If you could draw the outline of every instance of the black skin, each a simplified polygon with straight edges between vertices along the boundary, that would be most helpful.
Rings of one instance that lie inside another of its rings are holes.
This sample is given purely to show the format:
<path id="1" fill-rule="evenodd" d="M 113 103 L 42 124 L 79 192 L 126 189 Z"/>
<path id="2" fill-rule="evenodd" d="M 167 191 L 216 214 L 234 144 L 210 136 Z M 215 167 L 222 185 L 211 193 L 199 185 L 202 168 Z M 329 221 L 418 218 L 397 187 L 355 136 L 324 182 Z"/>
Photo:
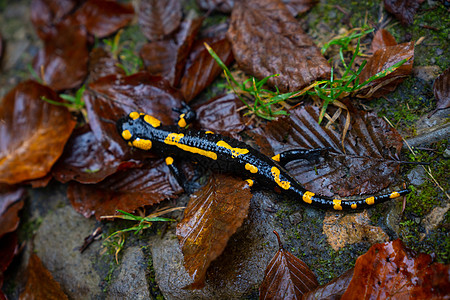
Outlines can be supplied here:
<path id="1" fill-rule="evenodd" d="M 151 141 L 151 150 L 165 158 L 170 157 L 168 165 L 183 187 L 184 175 L 175 166 L 171 161 L 183 159 L 194 161 L 215 171 L 230 173 L 251 180 L 261 186 L 268 188 L 275 188 L 288 197 L 321 209 L 348 210 L 356 210 L 366 208 L 409 193 L 411 191 L 407 189 L 392 193 L 356 200 L 339 200 L 315 194 L 304 189 L 301 185 L 284 167 L 290 161 L 301 159 L 316 159 L 328 150 L 324 148 L 306 150 L 302 149 L 297 149 L 286 151 L 280 154 L 278 158 L 269 158 L 248 145 L 235 139 L 205 131 L 181 128 L 177 126 L 152 125 L 145 121 L 145 114 L 134 112 L 116 122 L 117 128 L 120 135 L 131 145 L 137 139 Z M 186 104 L 183 108 L 174 110 L 182 114 L 187 124 L 195 118 L 195 114 Z M 128 131 L 130 135 L 123 135 L 123 131 Z M 234 152 L 229 148 L 235 148 Z"/>

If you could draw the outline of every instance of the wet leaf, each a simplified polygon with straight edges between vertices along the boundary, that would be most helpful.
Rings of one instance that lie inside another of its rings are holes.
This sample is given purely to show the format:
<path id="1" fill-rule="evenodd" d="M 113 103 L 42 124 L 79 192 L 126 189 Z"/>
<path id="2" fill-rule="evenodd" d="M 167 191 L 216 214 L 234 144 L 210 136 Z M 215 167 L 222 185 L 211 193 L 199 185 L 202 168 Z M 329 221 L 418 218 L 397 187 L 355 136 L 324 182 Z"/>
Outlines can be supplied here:
<path id="1" fill-rule="evenodd" d="M 437 77 L 433 85 L 433 89 L 434 95 L 437 100 L 436 109 L 444 109 L 450 107 L 450 68 L 447 68 L 442 74 Z"/>
<path id="2" fill-rule="evenodd" d="M 32 81 L 26 81 L 19 84 L 4 97 L 0 107 L 0 163 L 0 182 L 12 184 L 45 176 L 62 153 L 65 145 L 75 125 L 71 115 L 65 107 L 53 105 L 41 100 L 42 96 L 55 101 L 61 101 L 57 94 L 49 88 Z"/>
<path id="3" fill-rule="evenodd" d="M 89 67 L 89 77 L 88 81 L 93 82 L 104 76 L 115 74 L 125 76 L 125 71 L 117 65 L 118 61 L 113 58 L 111 54 L 102 48 L 95 48 L 90 52 Z"/>
<path id="4" fill-rule="evenodd" d="M 130 76 L 124 77 L 117 75 L 111 75 L 103 77 L 89 85 L 90 92 L 85 97 L 87 111 L 90 122 L 91 129 L 97 140 L 101 142 L 104 148 L 117 157 L 126 160 L 137 155 L 149 156 L 143 152 L 130 152 L 132 148 L 128 146 L 117 132 L 115 124 L 117 120 L 133 111 L 140 111 L 154 116 L 160 120 L 163 124 L 168 125 L 174 124 L 174 120 L 177 120 L 178 114 L 171 109 L 175 107 L 181 107 L 182 94 L 172 88 L 168 82 L 158 77 L 151 76 L 146 72 L 141 72 Z"/>
<path id="5" fill-rule="evenodd" d="M 139 21 L 143 34 L 151 41 L 161 40 L 162 39 L 176 30 L 180 24 L 182 15 L 181 4 L 179 0 L 142 0 L 139 9 Z"/>
<path id="6" fill-rule="evenodd" d="M 389 46 L 393 46 L 397 45 L 397 43 L 395 39 L 388 31 L 384 29 L 379 29 L 375 34 L 371 44 L 371 48 L 372 52 L 375 52 L 380 49 L 385 48 Z"/>
<path id="7" fill-rule="evenodd" d="M 432 257 L 427 254 L 418 254 L 405 247 L 400 239 L 391 242 L 373 245 L 368 252 L 357 259 L 352 280 L 342 299 L 360 299 L 368 297 L 376 299 L 447 299 L 450 288 L 450 266 L 437 263 L 432 263 Z"/>
<path id="8" fill-rule="evenodd" d="M 331 148 L 325 158 L 314 164 L 306 160 L 299 160 L 288 164 L 287 169 L 306 189 L 330 196 L 338 195 L 347 196 L 369 193 L 375 193 L 386 187 L 393 182 L 399 169 L 399 156 L 402 145 L 401 136 L 382 119 L 374 113 L 369 113 L 351 109 L 350 114 L 351 125 L 344 142 L 345 153 L 342 149 L 340 133 L 345 124 L 344 115 L 337 119 L 334 125 L 338 130 L 328 129 L 317 124 L 320 110 L 316 106 L 303 106 L 289 112 L 291 115 L 269 123 L 264 130 L 275 154 L 291 149 L 300 148 L 310 149 L 315 148 Z"/>
<path id="9" fill-rule="evenodd" d="M 110 35 L 121 28 L 127 25 L 134 17 L 134 10 L 132 4 L 128 3 L 128 4 L 119 3 L 114 0 L 88 0 L 76 11 L 73 17 L 78 23 L 84 26 L 89 33 L 99 38 L 102 38 Z"/>
<path id="10" fill-rule="evenodd" d="M 68 18 L 65 22 L 61 22 L 50 28 L 42 38 L 44 43 L 44 48 L 39 51 L 33 62 L 34 69 L 44 82 L 53 89 L 58 91 L 77 87 L 81 85 L 87 75 L 89 54 L 88 49 L 88 41 L 86 31 L 80 27 L 73 24 Z"/>
<path id="11" fill-rule="evenodd" d="M 259 290 L 259 299 L 302 299 L 302 295 L 312 290 L 318 286 L 318 282 L 315 275 L 304 262 L 293 255 L 284 249 L 277 233 L 275 232 L 277 236 L 279 244 L 279 249 L 266 268 L 265 272 L 265 276 Z"/>
<path id="12" fill-rule="evenodd" d="M 18 201 L 10 205 L 6 210 L 0 217 L 0 238 L 4 236 L 6 234 L 15 231 L 18 227 L 20 221 L 19 214 L 18 216 L 19 212 L 23 207 L 24 203 L 23 199 Z"/>
<path id="13" fill-rule="evenodd" d="M 353 244 L 365 241 L 373 244 L 388 241 L 390 237 L 379 227 L 369 225 L 371 224 L 370 218 L 366 210 L 359 213 L 344 215 L 333 213 L 327 213 L 324 219 L 323 226 L 323 232 L 326 236 L 329 245 L 336 251 L 350 244 Z"/>
<path id="14" fill-rule="evenodd" d="M 26 285 L 24 291 L 20 294 L 19 299 L 68 299 L 67 295 L 61 290 L 60 284 L 56 281 L 48 270 L 44 266 L 39 258 L 36 254 L 32 253 L 30 257 L 27 270 L 28 276 Z"/>
<path id="15" fill-rule="evenodd" d="M 177 226 L 177 234 L 184 257 L 184 266 L 194 282 L 186 288 L 193 289 L 203 288 L 206 271 L 212 261 L 218 257 L 223 251 L 229 239 L 242 224 L 247 215 L 252 194 L 248 185 L 245 181 L 230 176 L 213 174 L 205 186 L 192 195 L 188 205 L 185 211 L 183 220 Z"/>
<path id="16" fill-rule="evenodd" d="M 103 215 L 113 215 L 117 214 L 117 210 L 122 210 L 130 213 L 141 207 L 148 206 L 158 203 L 166 199 L 175 198 L 177 194 L 181 193 L 182 189 L 178 184 L 175 178 L 171 173 L 164 161 L 165 160 L 151 160 L 139 169 L 132 169 L 120 171 L 109 177 L 97 184 L 93 185 L 84 185 L 76 183 L 70 183 L 68 190 L 68 196 L 72 205 L 76 210 L 87 218 L 93 215 L 98 219 Z"/>
<path id="17" fill-rule="evenodd" d="M 352 268 L 340 276 L 334 279 L 328 283 L 320 286 L 313 290 L 303 295 L 303 300 L 329 299 L 340 299 L 347 289 L 353 276 L 354 269 Z"/>
<path id="18" fill-rule="evenodd" d="M 375 80 L 371 82 L 360 91 L 358 91 L 358 97 L 367 98 L 373 98 L 380 97 L 395 90 L 398 84 L 400 83 L 411 73 L 414 59 L 414 42 L 410 42 L 378 49 L 368 61 L 366 65 L 360 74 L 359 79 L 360 84 L 364 83 L 366 80 L 380 72 L 387 70 L 404 59 L 409 60 L 394 71 L 386 76 Z"/>
<path id="19" fill-rule="evenodd" d="M 207 102 L 200 105 L 195 108 L 197 116 L 197 120 L 196 122 L 201 129 L 210 130 L 216 133 L 232 136 L 237 136 L 237 134 L 245 129 L 245 120 L 237 110 L 244 105 L 235 94 L 225 94 L 211 99 Z"/>
<path id="20" fill-rule="evenodd" d="M 425 0 L 384 0 L 384 5 L 386 10 L 391 13 L 399 20 L 405 25 L 412 25 L 414 17 L 420 5 Z"/>
<path id="21" fill-rule="evenodd" d="M 283 0 L 283 2 L 294 17 L 298 15 L 299 14 L 307 12 L 309 10 L 319 2 L 318 0 Z"/>
<path id="22" fill-rule="evenodd" d="M 76 6 L 82 2 L 81 0 L 32 0 L 31 5 L 30 12 L 31 16 L 31 20 L 36 30 L 38 35 L 41 39 L 45 39 L 52 26 L 62 21 Z"/>
<path id="23" fill-rule="evenodd" d="M 231 12 L 234 5 L 235 0 L 196 0 L 197 4 L 201 9 L 209 11 L 219 11 L 225 13 L 229 13 Z"/>
<path id="24" fill-rule="evenodd" d="M 23 187 L 17 186 L 13 186 L 2 184 L 0 184 L 0 215 L 1 215 L 6 211 L 9 206 L 23 198 L 25 195 L 25 190 Z"/>
<path id="25" fill-rule="evenodd" d="M 0 277 L 8 267 L 12 261 L 17 251 L 18 245 L 18 239 L 17 232 L 12 232 L 2 236 L 0 239 Z M 2 285 L 1 277 L 0 280 L 0 289 Z"/>
<path id="26" fill-rule="evenodd" d="M 87 184 L 97 183 L 121 169 L 124 169 L 139 166 L 143 164 L 138 155 L 136 159 L 132 159 L 125 161 L 112 155 L 95 137 L 93 133 L 87 126 L 75 130 L 68 142 L 61 157 L 52 169 L 52 173 L 55 179 L 61 182 L 65 183 L 72 180 Z"/>
<path id="27" fill-rule="evenodd" d="M 147 70 L 150 74 L 157 76 L 161 76 L 170 82 L 174 86 L 178 85 L 182 75 L 186 61 L 195 38 L 201 26 L 203 19 L 201 18 L 187 18 L 181 25 L 175 36 L 164 40 L 151 42 L 146 44 L 141 48 L 140 53 Z"/>
<path id="28" fill-rule="evenodd" d="M 227 36 L 231 42 L 234 56 L 240 67 L 246 72 L 260 79 L 275 74 L 281 74 L 268 80 L 270 84 L 276 86 L 283 92 L 299 90 L 315 80 L 322 78 L 329 77 L 330 67 L 318 48 L 314 44 L 311 38 L 304 33 L 299 23 L 292 15 L 281 1 L 257 0 L 237 2 L 233 9 L 230 27 Z"/>
<path id="29" fill-rule="evenodd" d="M 196 96 L 213 82 L 215 78 L 223 72 L 222 68 L 220 67 L 206 49 L 203 44 L 198 43 L 196 47 L 192 51 L 191 55 L 189 58 L 189 63 L 186 67 L 185 73 L 181 81 L 181 90 L 187 103 L 196 97 Z M 216 41 L 208 42 L 208 40 L 204 40 L 204 42 L 208 43 L 227 67 L 234 60 L 231 49 L 231 44 L 224 38 Z"/>

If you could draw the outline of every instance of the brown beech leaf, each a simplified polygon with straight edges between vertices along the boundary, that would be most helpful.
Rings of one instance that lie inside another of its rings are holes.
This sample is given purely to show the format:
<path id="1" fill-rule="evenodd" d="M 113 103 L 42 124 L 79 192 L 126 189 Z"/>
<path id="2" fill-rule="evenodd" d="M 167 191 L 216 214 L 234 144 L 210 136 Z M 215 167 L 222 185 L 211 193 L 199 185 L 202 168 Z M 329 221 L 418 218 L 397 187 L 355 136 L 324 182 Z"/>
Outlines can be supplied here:
<path id="1" fill-rule="evenodd" d="M 142 165 L 143 162 L 138 157 L 125 161 L 113 155 L 107 150 L 103 146 L 95 137 L 93 133 L 88 126 L 84 126 L 75 130 L 71 137 L 67 143 L 62 156 L 53 167 L 52 172 L 55 179 L 64 183 L 73 180 L 86 184 L 97 183 L 119 170 Z"/>
<path id="2" fill-rule="evenodd" d="M 413 251 L 405 247 L 402 241 L 398 239 L 392 242 L 388 242 L 381 244 L 376 244 L 371 247 L 368 252 L 357 259 L 354 271 L 353 277 L 347 290 L 341 299 L 448 299 L 448 293 L 450 290 L 450 266 L 437 263 L 432 263 L 432 256 L 425 254 L 417 254 Z"/>
<path id="3" fill-rule="evenodd" d="M 196 0 L 197 3 L 200 8 L 204 10 L 213 11 L 213 10 L 218 11 L 225 13 L 229 13 L 231 12 L 234 5 L 235 0 Z"/>
<path id="4" fill-rule="evenodd" d="M 181 81 L 181 90 L 186 101 L 189 102 L 213 82 L 216 77 L 223 72 L 222 68 L 220 67 L 206 49 L 203 44 L 197 44 L 196 46 L 201 48 L 201 50 L 193 49 L 189 60 L 189 64 L 186 68 L 185 73 Z M 207 39 L 203 41 L 208 43 L 224 63 L 227 65 L 231 64 L 234 60 L 231 49 L 231 45 L 225 38 L 209 43 Z"/>
<path id="5" fill-rule="evenodd" d="M 268 80 L 269 83 L 278 87 L 282 92 L 299 90 L 318 78 L 330 77 L 330 66 L 313 42 L 311 38 L 304 33 L 300 24 L 292 15 L 280 0 L 252 0 L 237 2 L 233 9 L 230 26 L 227 36 L 232 44 L 233 54 L 240 67 L 248 73 L 258 78 L 262 78 L 276 74 L 281 74 Z"/>
<path id="6" fill-rule="evenodd" d="M 297 16 L 299 14 L 307 12 L 309 10 L 319 2 L 318 0 L 283 0 L 283 2 L 286 6 L 293 16 Z"/>
<path id="7" fill-rule="evenodd" d="M 83 28 L 74 25 L 71 20 L 67 19 L 63 22 L 61 22 L 50 28 L 46 34 L 42 37 L 44 44 L 44 48 L 39 51 L 33 62 L 33 66 L 36 72 L 47 85 L 57 91 L 78 87 L 84 80 L 87 75 L 89 54 L 88 49 L 88 41 L 86 32 Z"/>
<path id="8" fill-rule="evenodd" d="M 113 0 L 88 0 L 76 11 L 73 17 L 78 23 L 84 26 L 89 33 L 99 38 L 102 38 L 110 35 L 121 28 L 127 25 L 134 17 L 134 10 L 132 4 L 123 4 Z"/>
<path id="9" fill-rule="evenodd" d="M 7 210 L 9 206 L 23 198 L 25 195 L 25 190 L 23 187 L 17 186 L 13 186 L 2 184 L 0 184 L 0 215 L 1 215 Z"/>
<path id="10" fill-rule="evenodd" d="M 2 273 L 6 270 L 12 261 L 13 258 L 17 251 L 18 245 L 18 238 L 17 233 L 16 231 L 3 235 L 0 239 L 0 276 L 1 277 Z M 1 278 L 0 279 L 0 289 L 2 285 Z"/>
<path id="11" fill-rule="evenodd" d="M 447 68 L 442 74 L 437 77 L 433 85 L 433 89 L 434 95 L 437 100 L 436 109 L 444 109 L 450 107 L 450 68 Z"/>
<path id="12" fill-rule="evenodd" d="M 180 24 L 182 16 L 181 2 L 178 0 L 142 0 L 139 9 L 139 24 L 144 35 L 151 41 L 161 40 L 162 39 L 176 30 Z"/>
<path id="13" fill-rule="evenodd" d="M 293 255 L 284 249 L 279 237 L 278 233 L 274 231 L 278 239 L 279 249 L 266 268 L 265 272 L 265 276 L 259 290 L 259 299 L 302 299 L 302 295 L 314 289 L 319 285 L 315 275 L 304 262 Z"/>
<path id="14" fill-rule="evenodd" d="M 49 88 L 30 80 L 19 84 L 4 97 L 0 107 L 0 182 L 12 184 L 45 176 L 62 153 L 65 145 L 75 125 L 70 113 L 65 107 L 58 106 L 47 103 L 40 97 L 45 97 L 54 101 L 61 101 L 58 95 Z"/>
<path id="15" fill-rule="evenodd" d="M 16 230 L 19 224 L 20 220 L 18 213 L 23 207 L 24 203 L 23 199 L 18 201 L 10 205 L 6 210 L 0 217 L 0 238 L 5 235 L 5 234 Z"/>
<path id="16" fill-rule="evenodd" d="M 20 294 L 19 299 L 68 299 L 67 295 L 61 290 L 60 284 L 56 281 L 48 270 L 44 266 L 39 258 L 36 254 L 32 253 L 29 260 L 27 270 L 27 274 L 28 276 L 26 285 L 24 291 Z"/>
<path id="17" fill-rule="evenodd" d="M 209 130 L 218 133 L 230 136 L 237 137 L 237 134 L 245 129 L 245 120 L 238 111 L 243 104 L 234 93 L 232 94 L 225 94 L 211 99 L 207 102 L 195 107 L 197 118 L 196 125 L 202 129 Z"/>
<path id="18" fill-rule="evenodd" d="M 174 86 L 178 86 L 180 80 L 184 69 L 185 64 L 195 37 L 201 26 L 203 19 L 201 18 L 187 18 L 181 25 L 175 36 L 164 40 L 151 42 L 144 45 L 143 46 L 140 51 L 140 55 L 148 72 L 153 75 L 162 77 L 169 81 Z"/>
<path id="19" fill-rule="evenodd" d="M 45 39 L 49 31 L 53 25 L 58 23 L 64 19 L 76 6 L 82 2 L 81 0 L 32 0 L 31 3 L 30 13 L 31 15 L 31 20 L 36 30 L 38 35 L 41 39 Z"/>
<path id="20" fill-rule="evenodd" d="M 367 113 L 350 108 L 350 127 L 344 142 L 345 153 L 342 149 L 341 138 L 342 127 L 345 122 L 342 114 L 333 126 L 338 126 L 338 131 L 326 128 L 317 124 L 320 111 L 318 107 L 308 105 L 290 111 L 290 115 L 269 123 L 264 129 L 265 135 L 272 147 L 275 154 L 291 149 L 300 148 L 310 149 L 315 148 L 330 148 L 325 158 L 314 164 L 306 160 L 299 160 L 288 164 L 287 169 L 308 190 L 328 196 L 333 196 L 337 194 L 341 196 L 350 196 L 358 194 L 375 193 L 386 187 L 393 182 L 399 169 L 399 156 L 402 145 L 401 136 L 382 119 L 374 113 Z"/>
<path id="21" fill-rule="evenodd" d="M 115 74 L 125 76 L 124 70 L 118 66 L 118 61 L 113 58 L 111 54 L 102 48 L 95 48 L 90 52 L 89 65 L 89 76 L 88 81 L 93 82 L 104 76 Z"/>
<path id="22" fill-rule="evenodd" d="M 375 34 L 371 44 L 371 48 L 372 52 L 375 52 L 380 49 L 385 48 L 389 46 L 393 46 L 397 45 L 397 43 L 395 39 L 388 31 L 384 29 L 379 29 Z"/>
<path id="23" fill-rule="evenodd" d="M 192 289 L 198 289 L 203 287 L 207 268 L 209 267 L 210 263 L 222 253 L 229 239 L 242 224 L 247 215 L 252 195 L 249 186 L 245 181 L 229 176 L 221 174 L 214 174 L 210 178 L 207 184 L 194 194 L 193 194 L 185 211 L 183 220 L 177 226 L 176 233 L 180 242 L 184 258 L 184 266 L 191 277 L 193 281 L 187 288 Z"/>
<path id="24" fill-rule="evenodd" d="M 352 214 L 344 215 L 333 213 L 328 213 L 324 219 L 323 224 L 323 232 L 327 237 L 328 242 L 332 248 L 336 251 L 346 246 L 346 245 L 366 241 L 372 244 L 388 241 L 390 237 L 379 227 L 369 225 L 371 224 L 370 218 L 366 210 L 361 212 Z"/>
<path id="25" fill-rule="evenodd" d="M 380 97 L 395 90 L 398 84 L 400 83 L 411 73 L 414 59 L 414 42 L 410 42 L 382 48 L 376 51 L 366 64 L 359 76 L 359 82 L 363 83 L 371 77 L 380 72 L 385 71 L 390 67 L 404 59 L 409 60 L 386 76 L 372 81 L 361 90 L 357 92 L 359 98 L 373 98 Z"/>
<path id="26" fill-rule="evenodd" d="M 181 107 L 182 96 L 179 92 L 172 88 L 168 82 L 159 77 L 150 76 L 146 71 L 129 76 L 125 77 L 118 75 L 111 75 L 103 77 L 89 85 L 89 91 L 85 98 L 86 106 L 91 129 L 97 140 L 101 142 L 104 148 L 110 152 L 115 156 L 123 160 L 127 160 L 138 155 L 145 157 L 151 155 L 143 151 L 130 153 L 132 148 L 128 146 L 117 132 L 115 124 L 117 120 L 133 111 L 140 111 L 154 116 L 160 120 L 164 125 L 172 125 L 179 115 L 171 109 L 175 107 Z"/>
<path id="27" fill-rule="evenodd" d="M 354 269 L 352 268 L 340 276 L 334 279 L 328 283 L 320 286 L 313 290 L 303 295 L 302 299 L 305 300 L 330 299 L 328 300 L 335 299 L 340 299 L 347 289 L 352 279 L 353 275 Z"/>
<path id="28" fill-rule="evenodd" d="M 386 10 L 391 13 L 399 20 L 405 25 L 412 25 L 414 17 L 420 5 L 425 0 L 384 0 L 384 5 Z"/>
<path id="29" fill-rule="evenodd" d="M 132 169 L 120 171 L 110 176 L 98 184 L 92 185 L 84 185 L 72 182 L 69 186 L 68 191 L 68 197 L 76 211 L 88 218 L 93 215 L 98 219 L 103 215 L 113 215 L 117 214 L 117 210 L 122 210 L 128 212 L 132 212 L 141 207 L 148 206 L 158 203 L 166 199 L 174 198 L 183 191 L 163 160 L 158 160 L 149 160 L 141 169 Z"/>

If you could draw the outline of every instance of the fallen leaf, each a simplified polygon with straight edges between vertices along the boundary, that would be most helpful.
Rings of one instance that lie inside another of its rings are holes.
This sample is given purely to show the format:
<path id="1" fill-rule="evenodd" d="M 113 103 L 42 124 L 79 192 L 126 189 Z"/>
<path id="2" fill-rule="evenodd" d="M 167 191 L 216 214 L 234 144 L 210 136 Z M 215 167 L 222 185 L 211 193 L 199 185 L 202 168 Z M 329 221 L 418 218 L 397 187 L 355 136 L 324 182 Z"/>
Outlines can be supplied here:
<path id="1" fill-rule="evenodd" d="M 203 18 L 195 18 L 192 16 L 188 16 L 186 20 L 182 22 L 180 27 L 173 37 L 158 41 L 154 41 L 143 45 L 140 51 L 140 55 L 148 72 L 155 76 L 160 76 L 169 81 L 172 86 L 178 86 L 181 79 L 186 61 L 195 38 L 203 22 Z"/>
<path id="2" fill-rule="evenodd" d="M 181 82 L 181 90 L 186 101 L 189 102 L 213 82 L 215 78 L 223 72 L 222 68 L 220 67 L 206 49 L 203 43 L 197 43 L 197 47 L 202 50 L 197 50 L 194 48 L 192 52 L 187 66 Z M 219 57 L 228 67 L 234 60 L 231 49 L 231 45 L 225 38 L 214 41 L 208 42 L 208 40 L 201 40 L 209 44 Z"/>
<path id="3" fill-rule="evenodd" d="M 98 38 L 102 38 L 110 35 L 130 23 L 134 16 L 134 10 L 131 3 L 120 3 L 114 0 L 88 0 L 74 13 L 73 17 L 77 23 L 84 26 L 88 32 Z"/>
<path id="4" fill-rule="evenodd" d="M 386 47 L 377 50 L 369 60 L 363 69 L 359 76 L 359 83 L 362 84 L 371 77 L 382 71 L 387 71 L 387 69 L 404 59 L 408 59 L 405 63 L 386 76 L 375 80 L 364 86 L 362 90 L 357 91 L 357 96 L 363 98 L 376 98 L 389 93 L 395 90 L 398 84 L 402 82 L 411 73 L 414 59 L 414 42 L 410 42 Z"/>
<path id="5" fill-rule="evenodd" d="M 395 39 L 388 31 L 384 29 L 379 29 L 375 34 L 371 44 L 371 52 L 375 52 L 380 49 L 385 48 L 389 46 L 393 46 L 397 45 L 397 43 Z"/>
<path id="6" fill-rule="evenodd" d="M 344 153 L 341 143 L 341 134 L 345 121 L 343 115 L 334 122 L 335 129 L 318 125 L 320 108 L 310 105 L 299 107 L 290 111 L 290 115 L 268 123 L 264 128 L 265 137 L 271 145 L 274 154 L 280 153 L 287 150 L 298 148 L 310 149 L 317 148 L 330 148 L 324 158 L 313 164 L 307 160 L 294 161 L 285 166 L 288 170 L 307 190 L 316 191 L 331 197 L 336 194 L 342 197 L 369 193 L 373 194 L 390 185 L 395 180 L 395 176 L 399 170 L 399 160 L 402 144 L 401 135 L 373 112 L 364 112 L 353 109 L 349 104 L 351 125 L 344 141 Z"/>
<path id="7" fill-rule="evenodd" d="M 281 75 L 269 79 L 268 83 L 279 88 L 282 92 L 299 90 L 318 78 L 328 78 L 330 73 L 330 66 L 313 42 L 311 38 L 304 33 L 300 24 L 292 15 L 281 1 L 257 0 L 237 2 L 233 9 L 230 26 L 227 36 L 231 43 L 234 56 L 240 67 L 246 72 L 260 79 L 276 74 Z"/>
<path id="8" fill-rule="evenodd" d="M 313 290 L 303 295 L 302 299 L 305 300 L 328 299 L 340 299 L 347 289 L 353 277 L 354 268 L 352 268 L 340 276 L 334 279 L 328 283 L 320 286 Z"/>
<path id="9" fill-rule="evenodd" d="M 274 232 L 277 236 L 279 245 L 279 249 L 266 268 L 264 278 L 259 290 L 259 299 L 302 299 L 302 295 L 314 289 L 319 285 L 315 275 L 304 262 L 293 255 L 284 249 L 279 237 L 278 233 Z"/>
<path id="10" fill-rule="evenodd" d="M 18 201 L 10 205 L 6 210 L 0 217 L 0 238 L 4 236 L 6 234 L 15 231 L 18 227 L 20 221 L 19 212 L 23 207 L 24 203 L 23 199 Z"/>
<path id="11" fill-rule="evenodd" d="M 18 238 L 16 230 L 15 232 L 11 232 L 4 235 L 0 238 L 0 277 L 5 271 L 8 267 L 12 261 L 17 251 L 18 245 Z M 1 279 L 0 280 L 0 289 L 2 285 Z"/>
<path id="12" fill-rule="evenodd" d="M 176 30 L 180 24 L 182 15 L 181 4 L 180 0 L 142 0 L 139 9 L 139 24 L 144 35 L 151 41 L 161 40 L 162 39 Z"/>
<path id="13" fill-rule="evenodd" d="M 371 224 L 370 218 L 366 210 L 359 213 L 344 215 L 328 212 L 325 217 L 323 223 L 323 233 L 326 235 L 329 245 L 336 251 L 348 245 L 366 241 L 371 244 L 389 241 L 389 236 L 379 227 L 369 225 Z"/>
<path id="14" fill-rule="evenodd" d="M 447 68 L 442 74 L 437 77 L 433 85 L 433 91 L 434 95 L 437 100 L 436 109 L 444 109 L 450 107 L 450 68 Z"/>
<path id="15" fill-rule="evenodd" d="M 283 0 L 283 2 L 294 17 L 302 13 L 306 12 L 316 5 L 319 1 L 317 0 Z"/>
<path id="16" fill-rule="evenodd" d="M 219 11 L 223 13 L 229 13 L 231 12 L 234 5 L 235 0 L 196 0 L 197 4 L 201 9 L 209 11 Z"/>
<path id="17" fill-rule="evenodd" d="M 414 17 L 420 5 L 425 0 L 384 0 L 384 6 L 387 11 L 391 13 L 399 20 L 405 25 L 412 25 Z"/>
<path id="18" fill-rule="evenodd" d="M 371 247 L 368 252 L 358 258 L 355 265 L 354 274 L 349 286 L 341 299 L 364 299 L 368 298 L 377 299 L 448 299 L 448 291 L 450 291 L 450 266 L 437 263 L 432 263 L 432 256 L 425 254 L 416 255 L 415 252 L 405 247 L 402 241 L 398 239 L 392 242 L 388 242 L 381 244 L 376 244 Z"/>
<path id="19" fill-rule="evenodd" d="M 24 197 L 26 192 L 24 188 L 19 186 L 12 186 L 4 184 L 0 184 L 0 215 L 1 215 L 6 211 L 9 206 L 18 201 Z"/>
<path id="20" fill-rule="evenodd" d="M 0 138 L 2 142 L 0 146 L 0 182 L 12 184 L 39 178 L 45 176 L 62 153 L 65 145 L 75 125 L 71 115 L 65 107 L 49 104 L 40 98 L 45 97 L 54 101 L 63 101 L 56 93 L 49 88 L 30 80 L 19 84 L 4 97 L 0 107 Z"/>
<path id="21" fill-rule="evenodd" d="M 57 91 L 73 88 L 80 86 L 87 75 L 89 54 L 88 47 L 88 41 L 86 31 L 79 26 L 75 26 L 70 19 L 66 19 L 50 28 L 42 38 L 44 43 L 44 48 L 39 51 L 33 62 L 33 66 L 36 72 L 40 77 L 48 86 Z"/>
<path id="22" fill-rule="evenodd" d="M 124 70 L 118 66 L 118 61 L 113 58 L 111 54 L 102 48 L 94 48 L 90 53 L 88 74 L 89 74 L 88 82 L 94 82 L 100 78 L 109 75 L 117 74 L 120 75 L 125 76 Z"/>
<path id="23" fill-rule="evenodd" d="M 67 295 L 62 291 L 59 283 L 55 280 L 51 274 L 43 265 L 40 259 L 36 254 L 32 253 L 30 257 L 27 269 L 27 274 L 28 276 L 26 285 L 24 291 L 20 294 L 19 299 L 68 299 Z"/>
<path id="24" fill-rule="evenodd" d="M 203 287 L 207 269 L 212 261 L 218 257 L 223 251 L 229 239 L 242 224 L 247 215 L 252 195 L 248 185 L 245 181 L 230 176 L 213 174 L 205 186 L 192 195 L 184 214 L 184 218 L 177 226 L 176 233 L 180 242 L 184 258 L 184 266 L 191 277 L 193 281 L 186 289 L 198 289 Z"/>
<path id="25" fill-rule="evenodd" d="M 72 182 L 69 186 L 67 193 L 72 205 L 76 211 L 88 218 L 93 215 L 99 220 L 102 215 L 116 215 L 118 210 L 122 210 L 130 213 L 141 207 L 148 206 L 158 203 L 166 199 L 175 198 L 177 194 L 181 193 L 182 189 L 175 178 L 172 174 L 163 160 L 149 160 L 142 168 L 125 170 L 115 173 L 96 185 L 85 185 Z"/>

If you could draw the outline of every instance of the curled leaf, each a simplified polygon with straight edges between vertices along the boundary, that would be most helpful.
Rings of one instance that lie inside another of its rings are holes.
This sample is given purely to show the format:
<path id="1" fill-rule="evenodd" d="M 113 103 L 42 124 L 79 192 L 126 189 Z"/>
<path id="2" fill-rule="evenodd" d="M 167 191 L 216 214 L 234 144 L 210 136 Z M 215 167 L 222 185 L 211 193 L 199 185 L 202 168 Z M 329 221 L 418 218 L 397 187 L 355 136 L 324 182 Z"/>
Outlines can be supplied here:
<path id="1" fill-rule="evenodd" d="M 142 29 L 143 34 L 151 41 L 161 40 L 162 39 L 177 29 L 180 24 L 182 15 L 181 4 L 180 0 L 142 0 L 139 9 L 139 23 Z"/>
<path id="2" fill-rule="evenodd" d="M 437 100 L 436 109 L 444 109 L 450 107 L 450 68 L 447 68 L 442 74 L 437 77 L 433 85 L 433 89 L 434 95 Z"/>
<path id="3" fill-rule="evenodd" d="M 0 238 L 6 234 L 15 231 L 18 227 L 20 221 L 19 212 L 23 207 L 24 205 L 24 201 L 20 200 L 9 206 L 6 210 L 1 216 L 0 214 Z"/>
<path id="4" fill-rule="evenodd" d="M 397 45 L 397 43 L 395 39 L 388 31 L 384 29 L 379 29 L 375 34 L 371 44 L 371 49 L 374 53 L 375 52 L 380 49 L 385 48 L 389 46 L 393 46 Z"/>
<path id="5" fill-rule="evenodd" d="M 416 13 L 420 5 L 425 0 L 384 0 L 384 5 L 387 11 L 391 13 L 405 25 L 409 25 L 413 23 L 414 16 Z"/>
<path id="6" fill-rule="evenodd" d="M 178 224 L 176 233 L 180 242 L 184 258 L 184 266 L 194 282 L 186 288 L 193 289 L 203 288 L 207 269 L 212 261 L 222 253 L 229 239 L 242 224 L 247 215 L 252 195 L 248 185 L 245 181 L 230 176 L 222 175 L 213 175 L 204 187 L 192 195 L 184 214 L 183 220 Z"/>
<path id="7" fill-rule="evenodd" d="M 75 125 L 70 113 L 65 107 L 49 104 L 40 98 L 44 97 L 56 101 L 62 101 L 56 93 L 49 88 L 33 81 L 27 81 L 19 84 L 4 97 L 0 107 L 0 152 L 0 182 L 12 184 L 45 176 L 62 153 L 65 145 Z"/>
<path id="8" fill-rule="evenodd" d="M 340 299 L 347 289 L 353 277 L 354 268 L 352 268 L 340 276 L 334 279 L 328 283 L 320 286 L 313 290 L 303 295 L 303 300 L 329 299 Z"/>

